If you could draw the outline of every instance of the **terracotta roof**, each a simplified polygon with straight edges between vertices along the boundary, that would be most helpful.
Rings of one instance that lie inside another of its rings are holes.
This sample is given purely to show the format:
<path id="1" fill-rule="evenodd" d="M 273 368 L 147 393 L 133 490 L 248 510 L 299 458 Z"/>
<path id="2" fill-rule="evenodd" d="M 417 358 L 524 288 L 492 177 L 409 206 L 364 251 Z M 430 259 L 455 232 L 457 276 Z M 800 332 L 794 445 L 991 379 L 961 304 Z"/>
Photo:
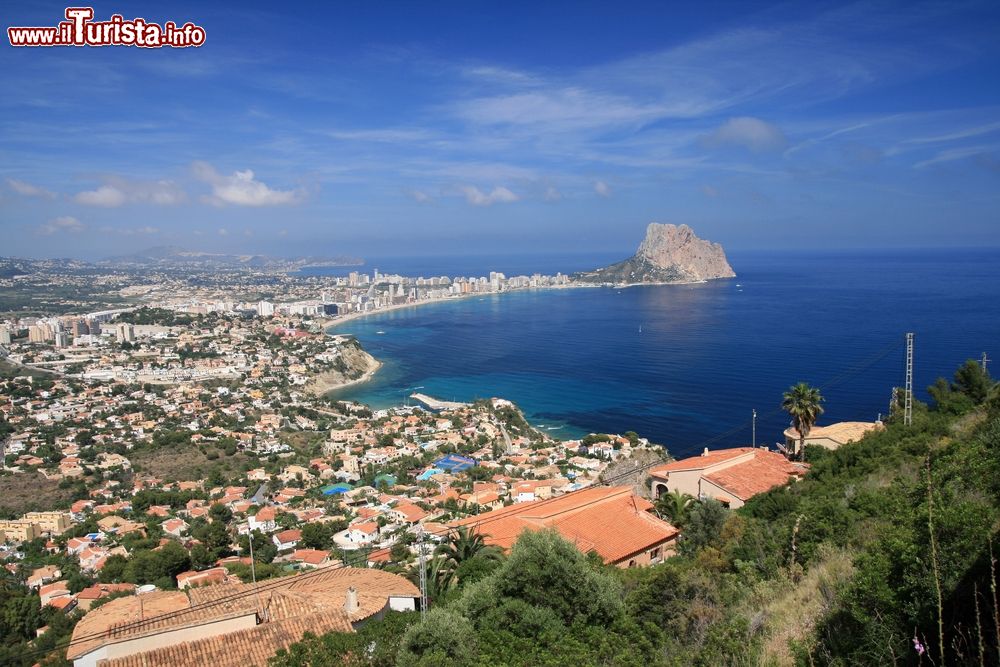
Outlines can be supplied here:
<path id="1" fill-rule="evenodd" d="M 329 560 L 331 554 L 327 551 L 311 549 L 296 549 L 292 555 L 293 559 L 312 565 L 318 565 Z"/>
<path id="2" fill-rule="evenodd" d="M 134 591 L 136 587 L 134 584 L 101 584 L 99 583 L 82 590 L 77 594 L 77 598 L 83 600 L 89 599 L 94 600 L 107 596 L 120 591 Z"/>
<path id="3" fill-rule="evenodd" d="M 882 428 L 878 422 L 840 422 L 824 426 L 814 426 L 807 435 L 807 439 L 822 438 L 827 438 L 840 444 L 845 444 L 859 440 L 870 431 Z M 794 427 L 790 427 L 784 430 L 784 435 L 795 440 L 800 440 L 800 435 Z"/>
<path id="4" fill-rule="evenodd" d="M 352 624 L 383 611 L 390 597 L 419 598 L 419 590 L 403 577 L 379 570 L 358 568 L 327 568 L 268 582 L 260 587 L 259 598 L 268 620 L 250 628 L 101 662 L 105 667 L 209 665 L 213 667 L 244 667 L 248 665 L 265 665 L 278 649 L 300 640 L 304 632 L 324 633 L 329 631 L 352 632 Z M 98 635 L 68 648 L 67 659 L 74 660 L 105 644 L 204 625 L 210 622 L 252 614 L 259 611 L 252 584 L 230 583 L 191 589 L 187 592 L 155 592 L 140 596 L 116 599 L 83 617 L 74 630 L 74 638 Z M 357 613 L 348 615 L 343 607 L 348 587 L 356 588 L 359 606 Z M 140 624 L 128 625 L 139 620 L 140 600 L 145 621 Z"/>
<path id="5" fill-rule="evenodd" d="M 784 456 L 776 452 L 760 449 L 756 449 L 754 458 L 747 462 L 739 463 L 704 476 L 705 479 L 744 501 L 755 495 L 787 483 L 790 479 L 800 477 L 805 474 L 807 467 L 802 464 L 789 462 Z"/>
<path id="6" fill-rule="evenodd" d="M 271 506 L 267 506 L 260 509 L 255 516 L 255 520 L 258 522 L 271 521 L 275 520 L 276 516 L 276 512 L 275 508 Z"/>
<path id="7" fill-rule="evenodd" d="M 740 447 L 730 449 L 707 451 L 703 454 L 675 461 L 659 466 L 650 469 L 649 474 L 654 475 L 661 473 L 666 473 L 693 470 L 700 470 L 714 466 L 754 451 L 753 447 Z"/>
<path id="8" fill-rule="evenodd" d="M 652 503 L 633 494 L 631 487 L 592 487 L 564 495 L 553 500 L 527 502 L 460 520 L 448 525 L 455 526 L 470 525 L 486 537 L 486 543 L 510 549 L 523 530 L 536 530 L 551 526 L 585 553 L 594 550 L 608 563 L 618 562 L 628 556 L 651 548 L 678 535 L 679 529 L 649 513 Z M 475 525 L 485 520 L 482 526 Z"/>
<path id="9" fill-rule="evenodd" d="M 278 542 L 283 543 L 296 542 L 301 540 L 301 530 L 297 529 L 288 529 L 275 534 L 274 537 Z"/>

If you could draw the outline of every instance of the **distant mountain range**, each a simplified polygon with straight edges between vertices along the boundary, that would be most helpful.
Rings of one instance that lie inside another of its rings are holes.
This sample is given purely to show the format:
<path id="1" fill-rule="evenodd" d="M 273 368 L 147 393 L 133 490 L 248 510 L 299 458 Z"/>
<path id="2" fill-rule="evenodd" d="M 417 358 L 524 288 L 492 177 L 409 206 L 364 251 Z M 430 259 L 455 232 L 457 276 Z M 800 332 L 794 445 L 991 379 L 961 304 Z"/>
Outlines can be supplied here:
<path id="1" fill-rule="evenodd" d="M 583 282 L 612 283 L 619 284 L 693 282 L 714 279 L 735 277 L 735 273 L 729 264 L 722 246 L 697 237 L 691 228 L 685 225 L 650 223 L 645 236 L 635 255 L 624 261 L 592 271 L 575 274 L 574 279 Z"/>
<path id="2" fill-rule="evenodd" d="M 288 271 L 308 267 L 331 266 L 358 266 L 364 263 L 364 259 L 348 256 L 278 258 L 257 254 L 230 254 L 193 251 L 174 246 L 157 246 L 131 254 L 113 257 L 97 262 L 97 266 L 116 266 L 150 268 L 248 269 Z"/>
<path id="3" fill-rule="evenodd" d="M 0 279 L 11 278 L 18 275 L 30 275 L 40 271 L 82 272 L 118 268 L 140 270 L 214 270 L 225 271 L 248 270 L 283 272 L 295 271 L 309 267 L 362 266 L 364 259 L 348 256 L 279 258 L 256 254 L 227 254 L 192 251 L 172 246 L 158 246 L 127 255 L 111 257 L 97 262 L 89 262 L 70 258 L 36 259 L 0 257 Z"/>

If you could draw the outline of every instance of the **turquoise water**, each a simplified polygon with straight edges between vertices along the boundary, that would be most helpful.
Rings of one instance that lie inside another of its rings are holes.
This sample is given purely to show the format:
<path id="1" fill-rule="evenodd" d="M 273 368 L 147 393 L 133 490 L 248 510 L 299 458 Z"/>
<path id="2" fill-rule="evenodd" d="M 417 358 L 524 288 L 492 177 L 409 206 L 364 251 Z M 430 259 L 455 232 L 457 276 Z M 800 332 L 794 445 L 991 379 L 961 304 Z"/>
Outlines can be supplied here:
<path id="1" fill-rule="evenodd" d="M 887 410 L 892 387 L 903 383 L 903 336 L 907 330 L 916 332 L 915 378 L 919 396 L 938 375 L 949 375 L 966 359 L 991 350 L 1000 357 L 1000 251 L 923 251 L 887 254 L 731 255 L 738 278 L 693 285 L 545 290 L 476 297 L 385 313 L 341 325 L 336 331 L 355 335 L 385 365 L 370 383 L 344 390 L 338 396 L 382 407 L 402 404 L 414 390 L 451 401 L 497 396 L 518 402 L 532 423 L 562 438 L 594 431 L 624 432 L 632 429 L 680 455 L 711 447 L 749 444 L 751 410 L 758 410 L 758 444 L 779 441 L 788 419 L 777 410 L 783 389 L 800 380 L 823 386 L 827 411 L 821 421 L 872 420 Z M 405 268 L 383 267 L 382 271 L 405 273 Z M 437 274 L 456 274 L 443 265 Z"/>

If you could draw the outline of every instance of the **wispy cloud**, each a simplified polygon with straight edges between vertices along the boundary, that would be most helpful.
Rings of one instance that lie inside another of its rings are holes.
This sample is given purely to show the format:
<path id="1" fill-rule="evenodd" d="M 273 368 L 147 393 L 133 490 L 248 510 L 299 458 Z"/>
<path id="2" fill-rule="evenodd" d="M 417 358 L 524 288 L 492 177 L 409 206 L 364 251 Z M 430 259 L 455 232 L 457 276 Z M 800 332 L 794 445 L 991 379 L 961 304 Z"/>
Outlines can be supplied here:
<path id="1" fill-rule="evenodd" d="M 102 178 L 104 184 L 95 189 L 78 192 L 73 198 L 77 202 L 86 205 L 113 208 L 129 203 L 149 203 L 157 205 L 172 205 L 180 203 L 187 199 L 186 193 L 174 181 L 166 180 L 144 181 L 113 175 L 108 175 Z"/>
<path id="2" fill-rule="evenodd" d="M 612 196 L 612 189 L 606 182 L 598 180 L 594 182 L 593 187 L 595 193 L 600 196 L 606 198 Z"/>
<path id="3" fill-rule="evenodd" d="M 48 236 L 63 232 L 78 233 L 86 229 L 85 225 L 76 218 L 71 216 L 62 216 L 53 219 L 39 226 L 37 232 L 39 235 Z"/>
<path id="4" fill-rule="evenodd" d="M 704 138 L 704 145 L 713 148 L 731 146 L 741 147 L 755 152 L 776 151 L 782 150 L 787 145 L 787 140 L 782 132 L 775 126 L 760 119 L 752 117 L 737 117 L 729 119 Z"/>
<path id="5" fill-rule="evenodd" d="M 6 181 L 8 186 L 14 191 L 22 196 L 31 197 L 37 197 L 47 199 L 52 199 L 56 198 L 56 194 L 44 188 L 16 179 L 8 178 Z"/>

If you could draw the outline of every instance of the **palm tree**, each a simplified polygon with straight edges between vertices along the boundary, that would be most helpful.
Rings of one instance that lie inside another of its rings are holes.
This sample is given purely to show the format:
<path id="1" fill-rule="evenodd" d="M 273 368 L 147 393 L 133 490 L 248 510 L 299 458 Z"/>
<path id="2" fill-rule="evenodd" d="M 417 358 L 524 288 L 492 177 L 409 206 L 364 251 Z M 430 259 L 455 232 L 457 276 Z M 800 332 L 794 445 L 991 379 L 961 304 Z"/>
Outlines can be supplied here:
<path id="1" fill-rule="evenodd" d="M 478 532 L 471 531 L 468 526 L 460 526 L 456 531 L 450 534 L 447 541 L 438 548 L 438 553 L 443 554 L 449 562 L 453 563 L 456 568 L 464 562 L 476 556 L 492 559 L 499 558 L 501 552 L 496 547 L 487 545 L 485 541 L 486 536 Z"/>
<path id="2" fill-rule="evenodd" d="M 663 494 L 657 498 L 654 504 L 656 513 L 662 518 L 669 521 L 676 527 L 680 528 L 686 523 L 691 506 L 694 500 L 693 496 L 675 489 L 669 493 Z"/>
<path id="3" fill-rule="evenodd" d="M 824 410 L 821 404 L 824 400 L 818 388 L 813 387 L 804 382 L 799 382 L 784 393 L 783 398 L 782 409 L 791 416 L 793 425 L 800 437 L 800 459 L 804 461 L 805 457 L 805 440 L 814 425 L 819 415 L 823 414 Z"/>

